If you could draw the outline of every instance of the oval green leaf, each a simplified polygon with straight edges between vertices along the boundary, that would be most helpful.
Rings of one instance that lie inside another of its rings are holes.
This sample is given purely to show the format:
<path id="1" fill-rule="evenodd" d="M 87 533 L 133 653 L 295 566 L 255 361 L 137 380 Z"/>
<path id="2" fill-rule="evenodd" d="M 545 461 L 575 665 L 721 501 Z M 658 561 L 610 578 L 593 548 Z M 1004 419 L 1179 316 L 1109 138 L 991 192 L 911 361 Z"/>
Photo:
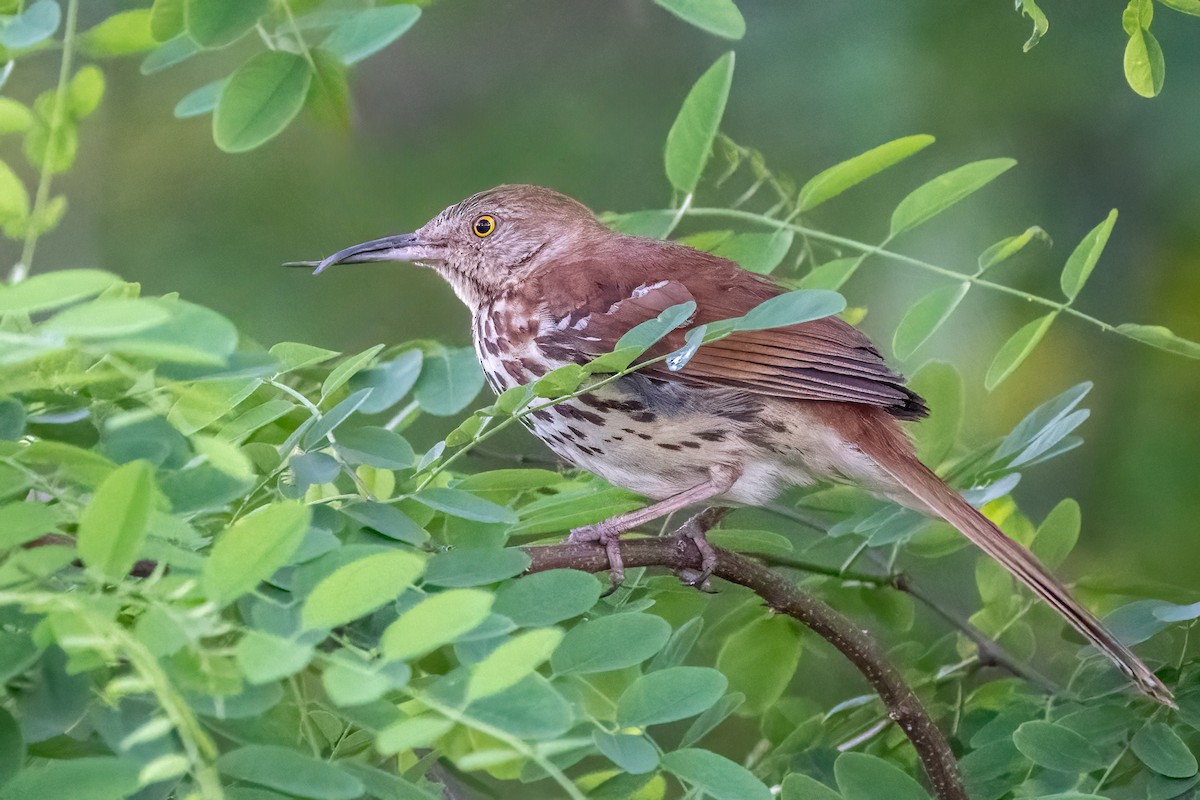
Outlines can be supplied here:
<path id="1" fill-rule="evenodd" d="M 965 296 L 970 286 L 969 282 L 964 281 L 937 289 L 914 303 L 904 315 L 896 328 L 893 341 L 893 350 L 898 359 L 907 360 L 941 327 L 954 311 Z"/>
<path id="2" fill-rule="evenodd" d="M 469 405 L 483 386 L 484 378 L 473 347 L 449 349 L 439 347 L 425 353 L 423 366 L 414 388 L 415 398 L 423 411 L 436 416 L 447 416 L 456 414 Z"/>
<path id="3" fill-rule="evenodd" d="M 31 277 L 14 285 L 0 285 L 0 315 L 15 312 L 34 313 L 68 305 L 98 294 L 122 281 L 116 276 L 104 271 L 84 269 L 80 270 L 60 270 Z"/>
<path id="4" fill-rule="evenodd" d="M 471 701 L 496 694 L 517 684 L 551 656 L 563 638 L 563 632 L 554 628 L 542 628 L 517 635 L 503 643 L 473 667 L 467 689 L 467 700 Z"/>
<path id="5" fill-rule="evenodd" d="M 381 646 L 385 658 L 392 660 L 416 658 L 454 641 L 475 628 L 486 619 L 492 608 L 494 597 L 490 592 L 476 589 L 452 589 L 427 597 L 403 613 L 382 633 Z"/>
<path id="6" fill-rule="evenodd" d="M 675 188 L 686 195 L 692 193 L 698 184 L 712 151 L 712 147 L 726 104 L 731 84 L 734 66 L 734 54 L 730 52 L 722 56 L 702 75 L 689 92 L 668 134 L 665 152 L 665 165 L 668 178 Z"/>
<path id="7" fill-rule="evenodd" d="M 785 616 L 772 615 L 758 619 L 740 628 L 726 639 L 719 653 L 716 667 L 728 678 L 730 690 L 745 694 L 744 711 L 749 714 L 762 714 L 777 702 L 792 679 L 801 653 L 801 644 L 799 632 L 794 622 Z"/>
<path id="8" fill-rule="evenodd" d="M 835 778 L 842 796 L 859 800 L 929 800 L 929 796 L 914 779 L 890 763 L 878 757 L 863 753 L 848 752 L 840 755 L 834 765 Z"/>
<path id="9" fill-rule="evenodd" d="M 288 562 L 303 540 L 309 526 L 310 508 L 298 502 L 284 501 L 263 507 L 240 519 L 217 538 L 204 568 L 203 583 L 210 597 L 219 602 L 225 604 L 250 591 Z"/>
<path id="10" fill-rule="evenodd" d="M 680 666 L 655 671 L 640 677 L 623 692 L 617 703 L 616 718 L 621 727 L 642 727 L 684 719 L 701 713 L 718 701 L 725 692 L 728 682 L 724 675 L 717 670 L 705 667 Z"/>
<path id="11" fill-rule="evenodd" d="M 248 745 L 221 755 L 216 765 L 222 774 L 292 795 L 330 800 L 353 800 L 364 793 L 364 786 L 359 780 L 326 761 L 316 759 L 285 747 L 273 745 Z"/>
<path id="12" fill-rule="evenodd" d="M 195 42 L 205 48 L 220 48 L 232 43 L 251 30 L 260 18 L 269 10 L 271 0 L 185 0 L 185 18 L 187 31 Z"/>
<path id="13" fill-rule="evenodd" d="M 824 170 L 809 180 L 801 189 L 798 195 L 798 206 L 801 213 L 810 210 L 927 147 L 935 141 L 934 137 L 927 135 L 913 135 L 888 142 Z"/>
<path id="14" fill-rule="evenodd" d="M 1013 736 L 1013 742 L 1021 753 L 1039 766 L 1070 773 L 1085 773 L 1104 767 L 1105 761 L 1091 743 L 1078 733 L 1060 724 L 1038 720 L 1022 723 Z"/>
<path id="15" fill-rule="evenodd" d="M 405 33 L 420 18 L 421 10 L 417 6 L 405 4 L 355 10 L 346 21 L 337 26 L 321 44 L 321 49 L 331 54 L 345 65 L 352 65 L 383 49 Z"/>
<path id="16" fill-rule="evenodd" d="M 818 289 L 799 289 L 773 297 L 761 303 L 735 322 L 735 331 L 751 331 L 788 326 L 825 317 L 841 312 L 846 306 L 845 298 L 837 292 Z"/>
<path id="17" fill-rule="evenodd" d="M 1124 54 L 1124 73 L 1130 87 L 1140 96 L 1150 98 L 1157 96 L 1162 90 L 1165 79 L 1165 61 L 1161 47 L 1151 32 L 1146 29 L 1137 29 L 1130 35 Z"/>
<path id="18" fill-rule="evenodd" d="M 771 800 L 771 791 L 746 768 L 714 752 L 698 749 L 685 749 L 668 753 L 662 757 L 663 767 L 690 785 L 699 789 L 715 800 Z"/>
<path id="19" fill-rule="evenodd" d="M 523 572 L 530 564 L 530 556 L 518 547 L 500 550 L 489 548 L 449 550 L 435 554 L 430 560 L 424 578 L 425 583 L 446 587 L 466 587 L 490 584 Z"/>
<path id="20" fill-rule="evenodd" d="M 889 237 L 893 237 L 918 226 L 980 189 L 1014 166 L 1016 161 L 1007 157 L 974 162 L 964 165 L 933 179 L 914 190 L 899 203 L 892 216 Z"/>
<path id="21" fill-rule="evenodd" d="M 1200 359 L 1200 343 L 1183 338 L 1162 326 L 1125 323 L 1116 327 L 1117 332 L 1130 338 L 1174 354 L 1196 359 Z"/>
<path id="22" fill-rule="evenodd" d="M 154 479 L 154 467 L 147 461 L 133 461 L 110 473 L 98 487 L 90 502 L 80 516 L 77 545 L 80 556 L 85 564 L 111 580 L 118 580 L 127 575 L 134 564 L 145 540 L 147 526 L 157 495 Z"/>
<path id="23" fill-rule="evenodd" d="M 1177 733 L 1165 723 L 1152 721 L 1139 730 L 1132 739 L 1132 750 L 1145 765 L 1155 772 L 1166 777 L 1179 779 L 1192 777 L 1198 770 L 1197 759 Z"/>
<path id="24" fill-rule="evenodd" d="M 1075 500 L 1067 498 L 1057 504 L 1038 527 L 1030 548 L 1044 565 L 1052 569 L 1060 565 L 1073 549 L 1079 537 L 1081 526 L 1081 511 L 1079 505 Z"/>
<path id="25" fill-rule="evenodd" d="M 229 153 L 243 152 L 256 148 L 282 132 L 299 112 L 305 102 L 312 76 L 308 63 L 301 55 L 279 51 L 268 51 L 256 55 L 242 65 L 229 77 L 219 96 L 213 120 L 213 137 L 218 147 Z"/>
<path id="26" fill-rule="evenodd" d="M 573 627 L 567 634 L 551 664 L 556 673 L 592 673 L 624 668 L 641 663 L 659 651 L 671 636 L 671 626 L 660 617 L 643 613 L 627 613 L 607 616 L 587 621 Z"/>
<path id="27" fill-rule="evenodd" d="M 991 391 L 1012 374 L 1028 356 L 1044 336 L 1057 315 L 1057 312 L 1052 312 L 1027 324 L 1020 329 L 1002 346 L 989 367 L 985 381 L 986 388 Z"/>
<path id="28" fill-rule="evenodd" d="M 1068 259 L 1061 276 L 1061 287 L 1068 299 L 1074 299 L 1078 294 L 1089 277 L 1106 245 L 1117 218 L 1118 211 L 1114 208 L 1104 220 L 1087 234 L 1076 247 Z"/>
<path id="29" fill-rule="evenodd" d="M 496 597 L 495 611 L 511 619 L 516 625 L 525 627 L 546 626 L 581 615 L 591 609 L 600 597 L 601 585 L 594 575 L 570 569 L 558 569 L 529 575 L 503 585 L 498 591 Z"/>
<path id="30" fill-rule="evenodd" d="M 313 589 L 304 603 L 302 616 L 305 629 L 336 627 L 357 619 L 393 600 L 410 587 L 423 572 L 426 559 L 417 553 L 396 550 L 369 555 L 342 566 L 320 581 Z"/>

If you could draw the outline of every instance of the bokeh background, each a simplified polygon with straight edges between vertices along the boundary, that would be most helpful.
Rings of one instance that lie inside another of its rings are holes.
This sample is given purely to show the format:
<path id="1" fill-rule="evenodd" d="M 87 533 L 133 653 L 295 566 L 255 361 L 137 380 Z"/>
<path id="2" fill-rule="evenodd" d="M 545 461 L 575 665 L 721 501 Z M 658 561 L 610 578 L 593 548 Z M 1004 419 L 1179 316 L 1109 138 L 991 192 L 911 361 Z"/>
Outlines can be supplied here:
<path id="1" fill-rule="evenodd" d="M 280 138 L 247 155 L 227 156 L 213 146 L 208 119 L 175 121 L 170 109 L 189 90 L 228 73 L 240 58 L 237 46 L 146 78 L 133 58 L 106 66 L 109 93 L 96 117 L 83 126 L 79 164 L 55 185 L 72 203 L 64 225 L 39 246 L 35 269 L 96 266 L 141 282 L 148 293 L 175 292 L 224 312 L 262 343 L 296 339 L 344 351 L 420 337 L 467 344 L 467 313 L 434 275 L 406 266 L 347 267 L 317 278 L 277 267 L 284 259 L 315 258 L 364 239 L 412 229 L 461 196 L 504 182 L 537 182 L 571 193 L 600 211 L 661 207 L 671 200 L 661 161 L 664 137 L 689 86 L 729 45 L 684 24 L 647 0 L 486 2 L 439 0 L 399 42 L 360 65 L 353 81 L 354 123 L 347 132 L 302 120 Z M 1154 29 L 1168 58 L 1165 90 L 1154 101 L 1135 96 L 1122 77 L 1121 4 L 1045 1 L 1052 29 L 1040 45 L 1022 54 L 1030 26 L 1007 2 L 748 0 L 741 5 L 747 21 L 723 129 L 740 143 L 760 149 L 774 168 L 802 180 L 825 167 L 897 136 L 929 132 L 939 143 L 904 165 L 820 209 L 813 222 L 831 231 L 878 241 L 894 204 L 918 183 L 969 160 L 1010 155 L 1021 163 L 990 188 L 897 243 L 897 248 L 956 269 L 971 270 L 980 251 L 998 239 L 1040 223 L 1055 239 L 1054 248 L 1034 247 L 997 275 L 1045 296 L 1057 296 L 1058 273 L 1073 245 L 1114 206 L 1121 219 L 1078 307 L 1108 322 L 1162 323 L 1195 340 L 1200 332 L 1200 21 L 1158 6 Z M 1081 380 L 1095 380 L 1083 448 L 1031 471 L 1016 496 L 1036 520 L 1065 495 L 1079 498 L 1084 508 L 1084 541 L 1065 570 L 1196 587 L 1200 558 L 1200 363 L 1167 355 L 1064 317 L 1031 359 L 994 394 L 983 390 L 983 374 L 1000 343 L 1035 312 L 1017 299 L 974 290 L 950 324 L 905 369 L 934 357 L 952 360 L 966 375 L 972 442 L 1003 434 L 1033 406 Z M 871 260 L 846 289 L 850 303 L 870 308 L 863 326 L 888 349 L 894 325 L 910 303 L 937 282 L 902 265 Z M 49 84 L 56 59 L 15 75 L 6 90 L 25 98 Z M 128 3 L 87 0 L 82 26 Z M 518 436 L 509 445 L 537 452 L 540 445 Z"/>

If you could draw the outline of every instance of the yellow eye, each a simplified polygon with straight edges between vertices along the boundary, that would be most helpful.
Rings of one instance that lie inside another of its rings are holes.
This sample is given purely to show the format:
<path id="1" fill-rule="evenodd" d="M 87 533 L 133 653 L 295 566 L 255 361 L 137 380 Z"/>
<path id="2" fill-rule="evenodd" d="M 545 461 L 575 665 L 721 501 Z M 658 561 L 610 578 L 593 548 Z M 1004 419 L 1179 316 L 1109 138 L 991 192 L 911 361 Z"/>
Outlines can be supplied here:
<path id="1" fill-rule="evenodd" d="M 481 238 L 485 238 L 493 233 L 497 227 L 495 219 L 490 215 L 482 215 L 475 220 L 473 224 L 473 231 L 475 235 Z"/>

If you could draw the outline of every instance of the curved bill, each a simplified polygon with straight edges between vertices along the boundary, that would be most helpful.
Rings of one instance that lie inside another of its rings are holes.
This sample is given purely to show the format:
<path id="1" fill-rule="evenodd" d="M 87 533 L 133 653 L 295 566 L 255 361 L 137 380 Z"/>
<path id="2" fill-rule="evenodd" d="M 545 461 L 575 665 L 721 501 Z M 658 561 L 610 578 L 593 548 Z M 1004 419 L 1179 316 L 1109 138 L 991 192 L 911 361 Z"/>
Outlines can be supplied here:
<path id="1" fill-rule="evenodd" d="M 347 263 L 362 263 L 382 261 L 402 261 L 416 262 L 438 260 L 442 248 L 423 241 L 415 234 L 399 234 L 365 242 L 341 250 L 318 262 L 309 261 L 287 262 L 283 266 L 296 267 L 315 267 L 314 274 L 318 274 L 333 265 Z"/>

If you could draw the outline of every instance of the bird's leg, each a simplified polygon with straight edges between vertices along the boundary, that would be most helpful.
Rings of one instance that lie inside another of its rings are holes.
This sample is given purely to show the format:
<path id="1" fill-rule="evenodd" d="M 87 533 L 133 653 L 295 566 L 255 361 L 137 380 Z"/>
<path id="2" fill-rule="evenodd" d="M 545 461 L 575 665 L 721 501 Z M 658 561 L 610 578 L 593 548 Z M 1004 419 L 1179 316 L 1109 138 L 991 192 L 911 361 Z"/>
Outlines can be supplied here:
<path id="1" fill-rule="evenodd" d="M 709 591 L 708 580 L 716 566 L 716 551 L 706 537 L 707 532 L 733 509 L 727 507 L 712 506 L 693 516 L 671 534 L 674 538 L 691 540 L 702 556 L 701 571 L 697 573 L 692 570 L 680 570 L 677 574 L 684 583 L 695 587 L 703 591 Z"/>
<path id="2" fill-rule="evenodd" d="M 605 547 L 610 565 L 610 579 L 614 591 L 624 580 L 623 563 L 619 549 L 619 538 L 620 534 L 688 506 L 706 501 L 727 492 L 741 473 L 741 469 L 725 465 L 719 465 L 710 469 L 710 477 L 706 481 L 644 508 L 616 516 L 599 523 L 574 529 L 568 538 L 568 543 L 595 542 Z"/>

